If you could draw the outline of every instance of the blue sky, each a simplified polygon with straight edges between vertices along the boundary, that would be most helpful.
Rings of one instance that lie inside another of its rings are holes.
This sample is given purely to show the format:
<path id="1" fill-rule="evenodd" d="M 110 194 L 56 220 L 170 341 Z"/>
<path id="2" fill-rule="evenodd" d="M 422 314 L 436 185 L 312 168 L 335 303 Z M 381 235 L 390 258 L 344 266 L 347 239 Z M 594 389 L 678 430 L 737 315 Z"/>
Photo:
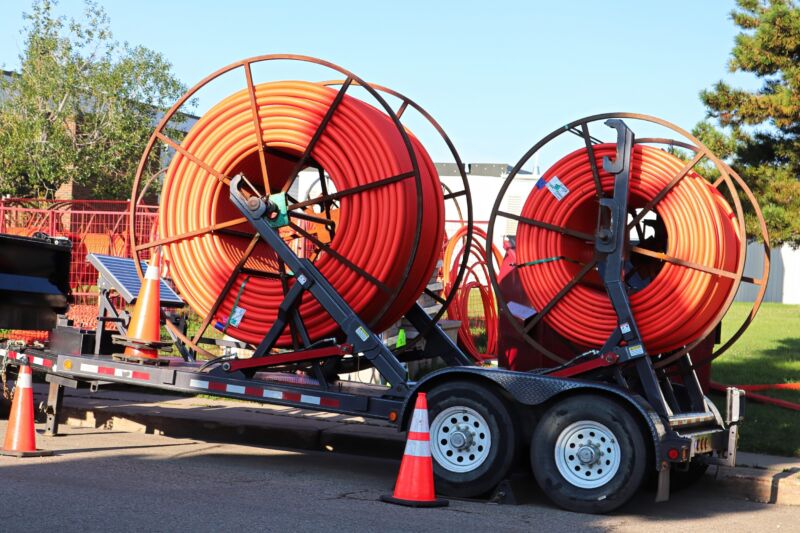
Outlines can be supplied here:
<path id="1" fill-rule="evenodd" d="M 630 111 L 660 116 L 690 130 L 705 114 L 697 93 L 722 78 L 744 86 L 755 86 L 752 78 L 728 75 L 726 67 L 736 30 L 729 17 L 734 0 L 652 2 L 642 1 L 481 1 L 440 2 L 428 1 L 380 2 L 307 0 L 303 2 L 245 1 L 110 1 L 100 2 L 109 13 L 115 38 L 159 50 L 173 64 L 175 74 L 189 87 L 219 67 L 246 57 L 269 53 L 297 53 L 320 57 L 342 65 L 367 80 L 385 85 L 407 94 L 431 112 L 451 136 L 465 161 L 514 162 L 537 140 L 560 125 L 583 116 L 608 111 Z M 22 12 L 29 9 L 30 1 L 3 0 L 0 16 L 0 65 L 15 70 L 22 45 Z M 241 86 L 223 86 L 201 102 L 201 110 Z M 79 17 L 83 2 L 63 0 L 57 12 Z M 435 160 L 443 157 L 443 148 L 429 148 Z"/>

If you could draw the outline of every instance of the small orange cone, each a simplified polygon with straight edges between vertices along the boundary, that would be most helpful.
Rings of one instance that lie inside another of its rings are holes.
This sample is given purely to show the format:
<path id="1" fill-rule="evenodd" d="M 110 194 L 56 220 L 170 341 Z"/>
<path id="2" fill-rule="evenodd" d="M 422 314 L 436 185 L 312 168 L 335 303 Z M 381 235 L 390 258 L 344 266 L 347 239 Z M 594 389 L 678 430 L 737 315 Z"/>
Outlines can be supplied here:
<path id="1" fill-rule="evenodd" d="M 138 341 L 146 343 L 153 342 L 160 343 L 160 253 L 156 252 L 148 265 L 135 305 L 127 332 L 127 337 L 134 342 Z M 149 359 L 158 359 L 158 350 L 151 347 L 138 347 L 127 346 L 124 353 L 126 357 Z"/>
<path id="2" fill-rule="evenodd" d="M 430 449 L 430 442 L 426 393 L 419 393 L 417 398 L 414 412 L 408 434 L 405 450 L 394 491 L 392 495 L 384 495 L 379 498 L 383 501 L 413 507 L 434 507 L 445 506 L 449 504 L 448 500 L 436 498 L 434 488 L 433 467 Z"/>
<path id="3" fill-rule="evenodd" d="M 34 408 L 32 384 L 32 372 L 27 363 L 27 359 L 23 359 L 19 370 L 3 448 L 0 452 L 0 455 L 7 455 L 21 457 L 41 456 L 52 455 L 53 451 L 37 450 L 35 441 Z"/>

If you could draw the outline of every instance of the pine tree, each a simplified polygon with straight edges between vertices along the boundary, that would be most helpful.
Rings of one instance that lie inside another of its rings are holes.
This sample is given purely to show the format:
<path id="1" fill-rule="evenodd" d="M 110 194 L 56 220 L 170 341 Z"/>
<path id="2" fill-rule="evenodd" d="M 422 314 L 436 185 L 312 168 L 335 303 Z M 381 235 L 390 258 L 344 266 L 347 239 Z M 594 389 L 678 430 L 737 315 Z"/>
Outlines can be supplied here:
<path id="1" fill-rule="evenodd" d="M 748 91 L 732 87 L 720 80 L 712 89 L 701 92 L 701 99 L 707 107 L 709 120 L 699 123 L 694 132 L 712 151 L 727 159 L 753 190 L 762 208 L 773 244 L 788 243 L 795 247 L 800 245 L 800 6 L 793 0 L 737 0 L 738 8 L 731 13 L 732 20 L 742 31 L 737 35 L 728 66 L 731 72 L 752 73 L 763 81 L 759 90 Z M 754 220 L 749 220 L 748 225 L 753 229 Z"/>

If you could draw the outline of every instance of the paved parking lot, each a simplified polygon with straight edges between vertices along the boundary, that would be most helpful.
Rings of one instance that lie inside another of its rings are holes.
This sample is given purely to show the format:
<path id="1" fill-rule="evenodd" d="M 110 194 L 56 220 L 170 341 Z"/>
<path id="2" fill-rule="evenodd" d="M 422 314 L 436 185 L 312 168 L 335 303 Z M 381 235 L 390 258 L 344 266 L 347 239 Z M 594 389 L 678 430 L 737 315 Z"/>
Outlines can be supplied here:
<path id="1" fill-rule="evenodd" d="M 65 435 L 53 438 L 38 437 L 40 447 L 58 451 L 54 457 L 25 459 L 0 457 L 0 529 L 7 531 L 36 531 L 52 528 L 61 531 L 217 531 L 221 530 L 292 531 L 532 531 L 592 530 L 651 531 L 747 531 L 792 530 L 797 527 L 799 508 L 729 499 L 716 493 L 711 479 L 675 496 L 669 504 L 652 504 L 652 494 L 642 494 L 616 514 L 608 516 L 581 515 L 556 509 L 534 490 L 521 495 L 522 505 L 511 506 L 469 501 L 451 501 L 450 507 L 438 509 L 411 509 L 378 502 L 378 496 L 391 490 L 399 463 L 395 461 L 344 454 L 214 443 L 139 433 L 63 427 Z M 0 421 L 0 432 L 5 433 L 5 421 Z"/>

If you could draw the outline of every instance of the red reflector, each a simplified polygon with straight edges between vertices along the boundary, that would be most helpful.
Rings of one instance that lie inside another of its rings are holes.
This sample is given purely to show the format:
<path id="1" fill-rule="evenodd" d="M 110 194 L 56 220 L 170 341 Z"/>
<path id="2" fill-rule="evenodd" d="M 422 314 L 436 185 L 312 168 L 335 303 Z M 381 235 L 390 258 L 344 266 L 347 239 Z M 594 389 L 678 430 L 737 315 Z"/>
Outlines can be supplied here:
<path id="1" fill-rule="evenodd" d="M 671 461 L 672 460 L 677 460 L 679 456 L 679 452 L 677 449 L 673 448 L 668 450 L 668 456 Z"/>

